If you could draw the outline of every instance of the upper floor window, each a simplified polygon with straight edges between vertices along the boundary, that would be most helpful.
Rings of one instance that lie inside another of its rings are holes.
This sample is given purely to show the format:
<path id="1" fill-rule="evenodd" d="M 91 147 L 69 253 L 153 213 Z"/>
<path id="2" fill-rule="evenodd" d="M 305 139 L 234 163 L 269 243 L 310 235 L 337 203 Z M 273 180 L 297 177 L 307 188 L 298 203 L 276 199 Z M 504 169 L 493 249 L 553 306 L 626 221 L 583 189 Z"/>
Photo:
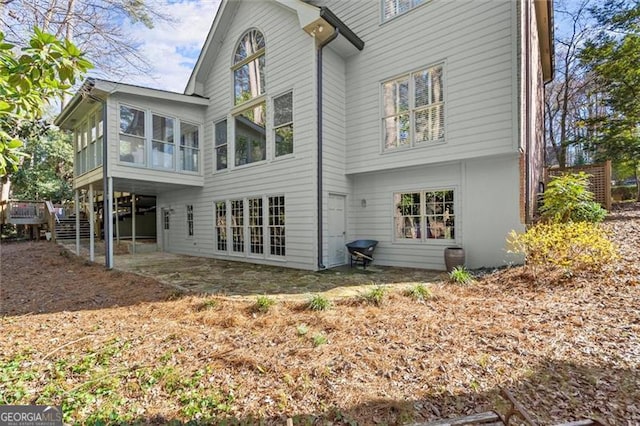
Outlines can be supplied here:
<path id="1" fill-rule="evenodd" d="M 293 92 L 289 92 L 273 99 L 274 111 L 274 128 L 275 156 L 277 157 L 293 153 Z"/>
<path id="2" fill-rule="evenodd" d="M 196 125 L 183 122 L 181 123 L 180 144 L 180 170 L 197 172 L 199 169 L 199 127 Z"/>
<path id="3" fill-rule="evenodd" d="M 227 168 L 227 148 L 228 144 L 227 139 L 227 120 L 223 120 L 215 124 L 215 168 L 217 170 L 223 170 Z"/>
<path id="4" fill-rule="evenodd" d="M 266 159 L 266 103 L 262 102 L 243 111 L 234 117 L 235 125 L 235 165 L 238 166 L 264 160 Z"/>
<path id="5" fill-rule="evenodd" d="M 416 7 L 426 2 L 428 0 L 382 0 L 382 7 L 383 21 L 386 21 L 396 16 L 403 14 Z"/>
<path id="6" fill-rule="evenodd" d="M 152 167 L 157 168 L 163 168 L 174 169 L 174 120 L 175 119 L 154 114 L 152 116 Z"/>
<path id="7" fill-rule="evenodd" d="M 387 150 L 418 145 L 424 142 L 436 141 L 444 139 L 444 102 L 443 65 L 437 65 L 383 83 L 382 87 L 383 95 L 383 129 L 384 149 Z"/>
<path id="8" fill-rule="evenodd" d="M 265 42 L 262 33 L 255 29 L 248 31 L 243 35 L 236 48 L 234 56 L 234 63 L 232 67 L 234 75 L 234 105 L 238 105 L 244 102 L 264 94 L 265 90 L 264 74 L 265 60 Z"/>
<path id="9" fill-rule="evenodd" d="M 120 106 L 120 142 L 119 151 L 120 161 L 137 164 L 145 164 L 145 111 L 126 106 Z"/>

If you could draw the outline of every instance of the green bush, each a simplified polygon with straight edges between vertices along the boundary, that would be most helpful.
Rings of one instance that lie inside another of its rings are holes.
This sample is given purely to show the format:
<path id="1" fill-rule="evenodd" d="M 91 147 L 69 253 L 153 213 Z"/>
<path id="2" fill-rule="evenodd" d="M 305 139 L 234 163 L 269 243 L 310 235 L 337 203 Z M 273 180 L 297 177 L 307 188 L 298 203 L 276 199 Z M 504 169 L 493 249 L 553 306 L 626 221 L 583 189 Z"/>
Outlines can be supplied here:
<path id="1" fill-rule="evenodd" d="M 264 313 L 268 312 L 269 310 L 276 302 L 275 300 L 265 295 L 261 296 L 257 296 L 256 302 L 254 306 L 254 311 Z"/>
<path id="2" fill-rule="evenodd" d="M 599 272 L 609 263 L 617 258 L 617 253 L 615 248 L 600 225 L 586 222 L 573 222 L 569 223 L 540 223 L 533 226 L 524 233 L 519 234 L 512 230 L 507 240 L 510 247 L 509 252 L 525 255 L 525 264 L 535 269 L 547 266 L 560 269 L 570 274 L 582 271 L 590 271 Z"/>
<path id="3" fill-rule="evenodd" d="M 606 215 L 606 211 L 599 204 L 594 201 L 593 193 L 588 190 L 589 182 L 589 175 L 583 172 L 578 173 L 566 174 L 561 176 L 553 177 L 543 195 L 543 204 L 540 210 L 542 220 L 546 222 L 566 223 L 569 222 L 590 222 L 594 223 L 602 221 Z"/>
<path id="4" fill-rule="evenodd" d="M 409 297 L 417 301 L 425 301 L 433 298 L 433 293 L 428 287 L 423 284 L 418 284 L 408 289 L 407 289 L 405 294 Z"/>
<path id="5" fill-rule="evenodd" d="M 314 294 L 310 299 L 307 306 L 310 310 L 317 311 L 321 311 L 329 309 L 331 307 L 331 303 L 325 296 L 318 294 Z"/>
<path id="6" fill-rule="evenodd" d="M 375 285 L 364 295 L 364 299 L 370 304 L 377 306 L 381 306 L 383 302 L 385 297 L 386 291 L 385 287 L 379 285 Z"/>

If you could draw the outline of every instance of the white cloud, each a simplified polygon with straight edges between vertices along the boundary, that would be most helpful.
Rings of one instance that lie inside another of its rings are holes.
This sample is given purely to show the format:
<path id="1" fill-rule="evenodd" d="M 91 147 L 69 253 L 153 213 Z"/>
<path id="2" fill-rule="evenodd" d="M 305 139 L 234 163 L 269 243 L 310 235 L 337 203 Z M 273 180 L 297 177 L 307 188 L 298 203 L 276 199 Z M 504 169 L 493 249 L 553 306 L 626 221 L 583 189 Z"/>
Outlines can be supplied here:
<path id="1" fill-rule="evenodd" d="M 144 25 L 125 23 L 126 30 L 131 34 L 132 38 L 140 43 L 139 52 L 146 57 L 153 68 L 151 75 L 137 75 L 132 73 L 128 79 L 124 82 L 149 87 L 179 92 L 183 91 L 208 33 L 221 0 L 162 0 L 161 12 L 166 15 L 172 17 L 173 22 L 156 22 L 153 29 L 147 29 Z"/>

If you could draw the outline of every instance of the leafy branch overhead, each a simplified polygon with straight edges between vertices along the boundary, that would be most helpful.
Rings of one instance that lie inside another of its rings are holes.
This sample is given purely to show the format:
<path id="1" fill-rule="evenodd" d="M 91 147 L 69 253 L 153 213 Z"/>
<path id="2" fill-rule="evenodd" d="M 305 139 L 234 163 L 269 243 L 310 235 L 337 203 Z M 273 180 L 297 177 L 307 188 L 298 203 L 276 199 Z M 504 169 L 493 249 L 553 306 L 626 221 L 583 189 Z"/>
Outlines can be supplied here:
<path id="1" fill-rule="evenodd" d="M 19 49 L 14 45 L 5 41 L 5 34 L 0 31 L 0 177 L 16 169 L 23 154 L 21 150 L 22 144 L 18 133 L 25 123 L 40 120 L 45 107 L 50 101 L 68 92 L 80 77 L 92 67 L 91 63 L 85 59 L 83 54 L 74 44 L 67 40 L 59 40 L 54 36 L 35 28 L 28 45 Z"/>

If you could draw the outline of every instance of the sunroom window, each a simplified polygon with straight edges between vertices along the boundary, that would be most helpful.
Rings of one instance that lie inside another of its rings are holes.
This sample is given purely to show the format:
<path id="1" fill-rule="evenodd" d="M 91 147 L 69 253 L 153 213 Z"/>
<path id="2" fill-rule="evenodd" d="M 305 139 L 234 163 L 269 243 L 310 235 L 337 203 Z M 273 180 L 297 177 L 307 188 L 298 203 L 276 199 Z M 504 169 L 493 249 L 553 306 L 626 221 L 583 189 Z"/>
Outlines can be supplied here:
<path id="1" fill-rule="evenodd" d="M 238 166 L 264 160 L 266 159 L 266 103 L 263 102 L 247 109 L 235 116 L 235 165 Z"/>
<path id="2" fill-rule="evenodd" d="M 454 189 L 407 192 L 394 194 L 395 218 L 395 240 L 416 240 L 420 241 L 437 240 L 454 240 L 456 236 Z"/>
<path id="3" fill-rule="evenodd" d="M 248 31 L 243 35 L 236 48 L 234 56 L 234 64 L 232 68 L 234 75 L 234 104 L 238 105 L 263 94 L 265 90 L 264 72 L 265 62 L 265 42 L 262 33 L 257 30 L 253 29 Z"/>
<path id="4" fill-rule="evenodd" d="M 153 130 L 152 135 L 152 167 L 156 168 L 173 169 L 174 165 L 174 119 L 153 114 L 152 119 L 152 126 Z"/>
<path id="5" fill-rule="evenodd" d="M 128 106 L 120 106 L 120 144 L 119 149 L 120 161 L 129 163 L 145 165 L 145 112 Z"/>
<path id="6" fill-rule="evenodd" d="M 382 84 L 383 98 L 383 141 L 385 150 L 391 150 L 404 147 L 417 146 L 427 142 L 439 141 L 444 139 L 444 102 L 443 65 L 437 65 L 386 82 Z"/>
<path id="7" fill-rule="evenodd" d="M 180 128 L 180 170 L 196 172 L 199 170 L 199 127 L 196 125 L 182 122 Z"/>

